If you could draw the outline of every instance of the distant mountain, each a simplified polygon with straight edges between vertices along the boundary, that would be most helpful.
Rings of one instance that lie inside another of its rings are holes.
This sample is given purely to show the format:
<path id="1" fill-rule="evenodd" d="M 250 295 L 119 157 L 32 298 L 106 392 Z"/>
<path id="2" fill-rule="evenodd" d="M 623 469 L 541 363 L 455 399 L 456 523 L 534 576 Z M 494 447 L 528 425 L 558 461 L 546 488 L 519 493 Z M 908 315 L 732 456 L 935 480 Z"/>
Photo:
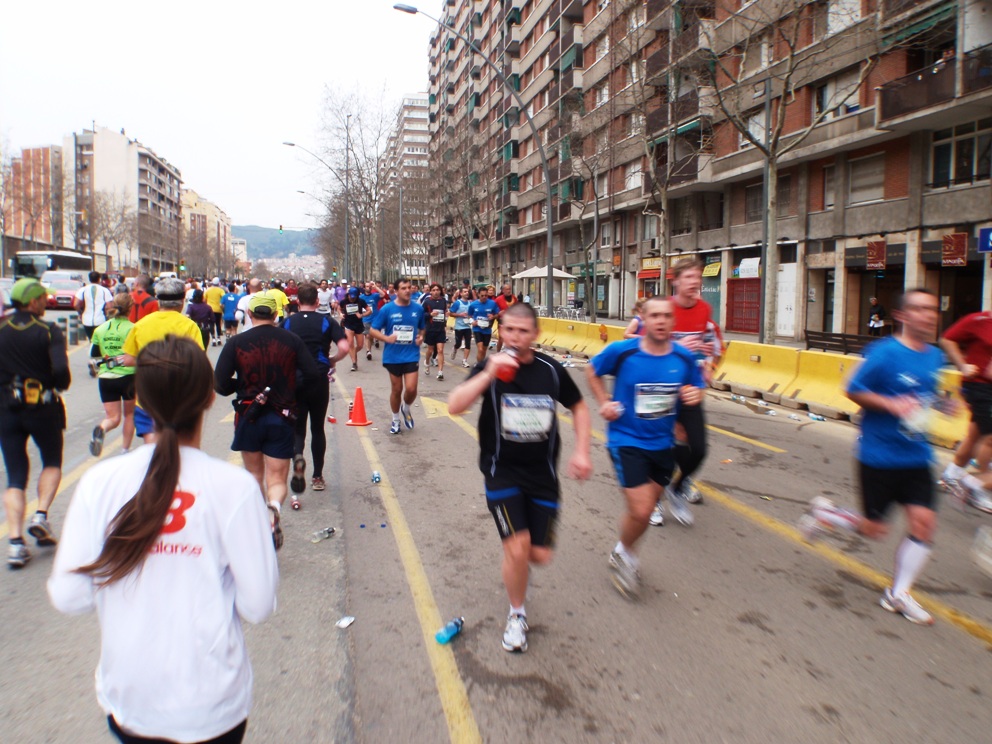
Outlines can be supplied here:
<path id="1" fill-rule="evenodd" d="M 312 239 L 316 231 L 312 230 L 293 231 L 287 230 L 280 234 L 278 229 L 256 226 L 236 226 L 231 227 L 233 237 L 247 240 L 248 259 L 253 260 L 286 257 L 292 253 L 299 255 L 317 255 Z"/>

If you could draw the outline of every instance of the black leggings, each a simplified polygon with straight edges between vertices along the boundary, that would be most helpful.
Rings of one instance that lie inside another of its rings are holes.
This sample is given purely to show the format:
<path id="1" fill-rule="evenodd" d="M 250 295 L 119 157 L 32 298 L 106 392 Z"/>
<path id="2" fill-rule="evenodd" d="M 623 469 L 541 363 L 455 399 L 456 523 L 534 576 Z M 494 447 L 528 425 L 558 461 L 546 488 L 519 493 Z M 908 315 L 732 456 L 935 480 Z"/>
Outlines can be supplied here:
<path id="1" fill-rule="evenodd" d="M 65 427 L 65 415 L 63 406 L 61 402 L 33 407 L 22 407 L 16 410 L 0 409 L 0 445 L 7 474 L 8 488 L 24 490 L 27 485 L 29 474 L 29 461 L 27 451 L 27 438 L 33 439 L 40 452 L 43 467 L 61 467 L 63 454 L 63 431 Z"/>
<path id="2" fill-rule="evenodd" d="M 329 385 L 322 382 L 318 382 L 298 387 L 296 393 L 298 416 L 295 426 L 294 447 L 294 454 L 303 454 L 307 430 L 307 421 L 309 416 L 311 438 L 311 449 L 313 468 L 312 477 L 322 477 L 326 448 L 326 439 L 324 427 L 329 401 Z"/>
<path id="3" fill-rule="evenodd" d="M 107 718 L 110 730 L 118 739 L 123 744 L 174 744 L 173 740 L 140 737 L 123 732 L 111 714 L 110 714 Z M 240 744 L 245 736 L 247 720 L 241 722 L 238 726 L 219 736 L 203 742 L 200 744 Z"/>
<path id="4" fill-rule="evenodd" d="M 694 473 L 705 458 L 707 453 L 705 422 L 702 404 L 690 406 L 684 405 L 680 407 L 677 419 L 682 425 L 685 431 L 687 446 L 679 443 L 675 448 L 675 458 L 679 468 L 679 475 L 673 485 L 676 490 L 680 488 L 683 480 Z"/>

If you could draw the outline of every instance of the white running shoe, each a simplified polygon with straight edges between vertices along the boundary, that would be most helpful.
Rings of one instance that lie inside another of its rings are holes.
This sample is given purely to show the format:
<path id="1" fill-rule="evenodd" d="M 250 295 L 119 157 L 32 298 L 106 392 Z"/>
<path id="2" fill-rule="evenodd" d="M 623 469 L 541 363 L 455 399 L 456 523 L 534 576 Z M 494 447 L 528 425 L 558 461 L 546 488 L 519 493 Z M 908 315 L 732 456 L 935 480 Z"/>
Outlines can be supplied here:
<path id="1" fill-rule="evenodd" d="M 821 496 L 816 496 L 810 502 L 807 511 L 798 521 L 797 526 L 804 540 L 811 543 L 821 538 L 825 533 L 829 531 L 829 526 L 819 520 L 815 515 L 815 509 L 828 510 L 834 508 L 834 504 L 828 499 Z"/>
<path id="2" fill-rule="evenodd" d="M 528 648 L 526 634 L 529 629 L 526 618 L 526 616 L 512 613 L 508 616 L 502 640 L 502 647 L 509 652 L 526 652 Z"/>
<path id="3" fill-rule="evenodd" d="M 443 372 L 439 372 L 437 376 L 437 380 L 442 381 L 444 380 L 444 374 Z"/>
<path id="4" fill-rule="evenodd" d="M 11 544 L 8 548 L 8 555 L 7 564 L 9 569 L 14 570 L 22 568 L 31 560 L 31 553 L 25 545 L 19 544 L 15 545 Z"/>
<path id="5" fill-rule="evenodd" d="M 653 526 L 663 526 L 665 521 L 665 513 L 663 504 L 659 501 L 656 505 L 649 519 L 649 524 Z"/>
<path id="6" fill-rule="evenodd" d="M 688 527 L 694 525 L 694 517 L 681 491 L 677 491 L 668 486 L 665 490 L 672 516 L 682 525 Z"/>
<path id="7" fill-rule="evenodd" d="M 462 365 L 464 368 L 468 368 L 471 366 L 465 361 L 464 362 L 463 360 Z"/>
<path id="8" fill-rule="evenodd" d="M 970 488 L 967 499 L 967 503 L 974 508 L 985 513 L 992 514 L 992 497 L 987 489 L 978 489 Z"/>
<path id="9" fill-rule="evenodd" d="M 681 487 L 680 489 L 687 503 L 692 504 L 702 503 L 703 497 L 701 493 L 691 478 L 686 477 L 682 479 Z"/>
<path id="10" fill-rule="evenodd" d="M 907 619 L 914 623 L 924 625 L 932 625 L 934 621 L 932 615 L 923 608 L 906 592 L 898 597 L 892 594 L 891 588 L 886 588 L 880 600 L 881 606 L 890 612 L 902 614 Z"/>
<path id="11" fill-rule="evenodd" d="M 640 575 L 638 569 L 634 566 L 623 556 L 614 550 L 609 557 L 609 565 L 613 573 L 612 579 L 615 586 L 622 595 L 629 599 L 636 599 L 640 591 Z"/>

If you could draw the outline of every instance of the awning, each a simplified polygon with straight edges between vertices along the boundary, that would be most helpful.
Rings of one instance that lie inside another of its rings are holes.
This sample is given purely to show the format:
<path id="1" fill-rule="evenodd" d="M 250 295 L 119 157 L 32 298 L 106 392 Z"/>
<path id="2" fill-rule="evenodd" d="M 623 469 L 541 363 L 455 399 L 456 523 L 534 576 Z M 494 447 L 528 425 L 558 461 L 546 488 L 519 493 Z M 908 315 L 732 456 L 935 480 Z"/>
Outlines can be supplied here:
<path id="1" fill-rule="evenodd" d="M 702 277 L 713 277 L 718 275 L 720 271 L 722 264 L 721 262 L 711 262 L 713 263 L 706 264 L 702 272 Z"/>
<path id="2" fill-rule="evenodd" d="M 683 134 L 689 131 L 695 130 L 701 128 L 701 120 L 698 118 L 681 125 L 676 128 L 675 131 L 676 136 Z M 655 146 L 664 143 L 669 138 L 670 130 L 663 134 L 653 140 L 648 144 L 651 146 Z"/>
<path id="3" fill-rule="evenodd" d="M 660 269 L 648 269 L 644 270 L 640 270 L 637 274 L 637 279 L 649 279 L 660 278 L 661 273 Z"/>

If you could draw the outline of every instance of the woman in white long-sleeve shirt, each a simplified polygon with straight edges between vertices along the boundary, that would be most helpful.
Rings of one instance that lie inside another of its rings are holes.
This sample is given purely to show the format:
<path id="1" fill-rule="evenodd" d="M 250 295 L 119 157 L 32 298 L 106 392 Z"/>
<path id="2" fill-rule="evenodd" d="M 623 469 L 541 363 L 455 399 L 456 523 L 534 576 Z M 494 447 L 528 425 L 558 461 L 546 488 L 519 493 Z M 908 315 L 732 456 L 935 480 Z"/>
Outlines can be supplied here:
<path id="1" fill-rule="evenodd" d="M 204 415 L 214 398 L 212 369 L 201 348 L 187 338 L 170 337 L 146 346 L 138 357 L 135 382 L 138 400 L 156 423 L 158 443 L 93 466 L 82 478 L 69 509 L 48 589 L 53 606 L 65 613 L 98 612 L 103 643 L 96 678 L 97 698 L 108 717 L 109 728 L 123 742 L 163 739 L 180 742 L 241 742 L 251 704 L 252 675 L 240 620 L 262 622 L 275 610 L 278 571 L 267 511 L 255 478 L 242 469 L 207 455 L 199 450 Z"/>

